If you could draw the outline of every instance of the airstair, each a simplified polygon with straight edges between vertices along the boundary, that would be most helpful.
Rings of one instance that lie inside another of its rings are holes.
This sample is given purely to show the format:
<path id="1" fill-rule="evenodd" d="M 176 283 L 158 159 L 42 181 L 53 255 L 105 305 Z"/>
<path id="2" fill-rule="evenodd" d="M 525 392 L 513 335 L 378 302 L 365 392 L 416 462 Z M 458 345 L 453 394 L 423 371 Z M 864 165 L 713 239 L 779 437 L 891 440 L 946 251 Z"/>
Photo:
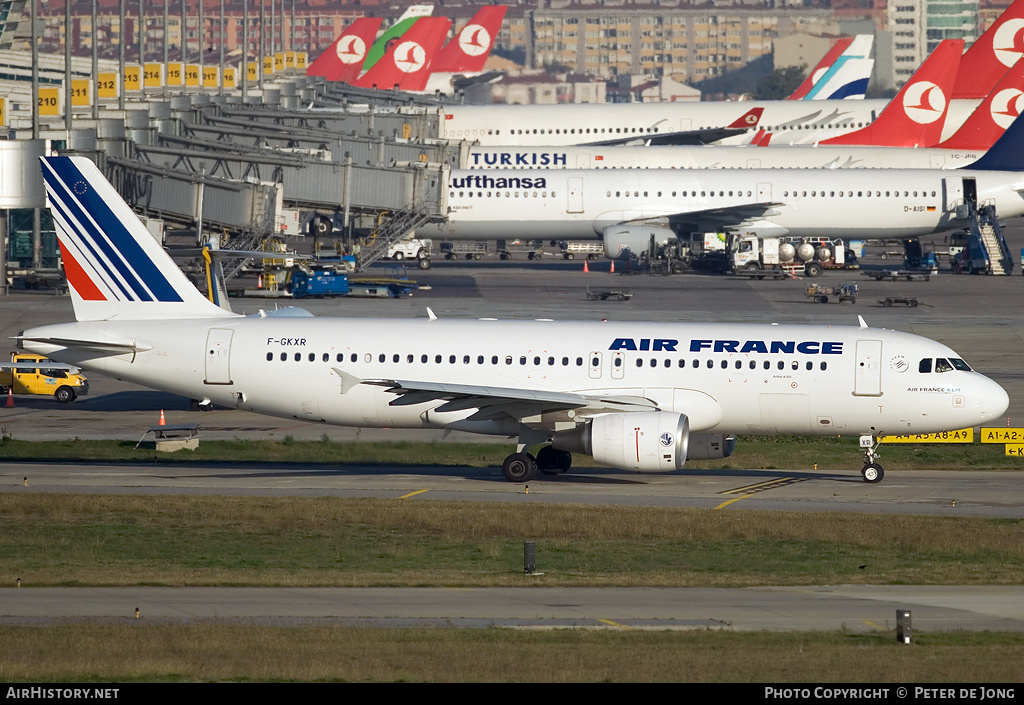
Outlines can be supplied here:
<path id="1" fill-rule="evenodd" d="M 403 239 L 416 229 L 433 219 L 432 209 L 421 204 L 414 203 L 401 210 L 381 213 L 376 227 L 361 247 L 360 255 L 357 261 L 357 267 L 361 270 L 386 256 L 391 246 Z"/>
<path id="2" fill-rule="evenodd" d="M 966 240 L 964 251 L 961 255 L 959 271 L 965 273 L 985 273 L 998 276 L 1012 274 L 1013 266 L 1013 258 L 997 217 L 995 206 L 990 204 L 978 207 L 969 204 L 969 233 Z"/>

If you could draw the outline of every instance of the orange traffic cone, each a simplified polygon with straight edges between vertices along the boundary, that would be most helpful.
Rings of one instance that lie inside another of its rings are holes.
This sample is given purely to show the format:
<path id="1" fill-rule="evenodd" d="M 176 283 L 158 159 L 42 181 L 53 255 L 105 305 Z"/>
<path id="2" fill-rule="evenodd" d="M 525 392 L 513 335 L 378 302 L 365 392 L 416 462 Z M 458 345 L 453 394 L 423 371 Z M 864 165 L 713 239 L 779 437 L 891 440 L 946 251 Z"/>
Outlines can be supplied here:
<path id="1" fill-rule="evenodd" d="M 163 409 L 161 409 L 158 425 L 166 425 L 165 415 Z"/>
<path id="2" fill-rule="evenodd" d="M 589 259 L 585 259 L 584 262 L 583 272 L 585 273 L 589 273 L 588 260 Z"/>
<path id="3" fill-rule="evenodd" d="M 14 408 L 13 389 L 9 387 L 8 393 L 8 397 L 6 403 L 6 408 Z"/>
<path id="4" fill-rule="evenodd" d="M 611 260 L 610 273 L 615 273 L 615 269 L 614 260 L 615 259 Z"/>

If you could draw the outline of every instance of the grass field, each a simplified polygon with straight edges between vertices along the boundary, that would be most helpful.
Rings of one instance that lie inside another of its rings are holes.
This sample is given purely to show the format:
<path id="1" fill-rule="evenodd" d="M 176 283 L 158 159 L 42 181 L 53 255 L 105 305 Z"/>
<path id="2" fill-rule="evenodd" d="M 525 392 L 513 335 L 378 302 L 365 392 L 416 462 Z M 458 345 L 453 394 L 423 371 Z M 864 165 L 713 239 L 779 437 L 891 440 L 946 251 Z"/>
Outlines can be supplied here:
<path id="1" fill-rule="evenodd" d="M 588 586 L 722 586 L 836 584 L 1014 584 L 1024 581 L 1024 547 L 1019 520 L 790 512 L 723 512 L 691 508 L 612 507 L 545 504 L 543 512 L 528 504 L 291 497 L 74 495 L 0 493 L 0 575 L 20 577 L 26 586 L 85 585 L 493 586 L 522 585 L 522 541 L 534 540 L 542 576 L 529 584 Z"/>
<path id="2" fill-rule="evenodd" d="M 72 495 L 7 492 L 0 494 L 0 577 L 21 578 L 25 589 L 46 585 L 523 586 L 522 541 L 534 540 L 543 577 L 530 578 L 530 585 L 718 586 L 834 584 L 1019 584 L 1024 578 L 1022 521 L 914 516 L 546 505 L 543 512 L 524 504 L 284 497 Z M 0 626 L 0 681 L 536 681 L 876 682 L 1019 682 L 1024 679 L 1024 636 L 1016 634 L 916 634 L 913 647 L 897 645 L 893 635 L 558 630 L 554 631 L 279 627 L 209 623 L 166 625 L 86 623 L 39 626 Z M 204 443 L 200 454 L 162 456 L 159 461 L 359 463 L 494 465 L 506 451 L 500 446 L 286 443 Z M 730 467 L 807 466 L 815 462 L 857 468 L 856 447 L 831 440 L 802 444 L 750 438 L 737 455 L 717 463 Z M 979 467 L 1012 470 L 997 448 L 886 448 L 886 468 Z M 121 443 L 24 444 L 9 439 L 0 445 L 4 458 L 85 457 L 100 461 L 139 460 L 138 452 Z"/>
<path id="3" fill-rule="evenodd" d="M 9 682 L 278 681 L 552 682 L 724 682 L 803 684 L 826 683 L 1020 683 L 1024 678 L 1024 636 L 1017 634 L 920 634 L 912 646 L 899 645 L 892 636 L 837 633 L 743 633 L 604 630 L 402 629 L 307 627 L 269 627 L 202 623 L 188 626 L 76 625 L 13 628 L 0 626 L 0 680 Z"/>

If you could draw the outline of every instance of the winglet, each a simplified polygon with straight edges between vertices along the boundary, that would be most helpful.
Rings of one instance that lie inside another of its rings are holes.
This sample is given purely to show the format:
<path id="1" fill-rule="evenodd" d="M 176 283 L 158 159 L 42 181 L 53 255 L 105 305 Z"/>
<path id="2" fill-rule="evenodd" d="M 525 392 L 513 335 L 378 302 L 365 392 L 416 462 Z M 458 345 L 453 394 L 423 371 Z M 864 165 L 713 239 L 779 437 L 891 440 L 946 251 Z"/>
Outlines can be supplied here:
<path id="1" fill-rule="evenodd" d="M 754 107 L 732 123 L 725 129 L 737 129 L 752 128 L 757 126 L 764 110 L 764 107 Z"/>
<path id="2" fill-rule="evenodd" d="M 430 307 L 426 307 L 426 309 L 429 320 L 437 320 L 438 318 L 435 313 L 434 313 Z"/>
<path id="3" fill-rule="evenodd" d="M 861 315 L 858 315 L 859 327 L 863 329 L 863 328 L 867 328 L 869 327 Z"/>

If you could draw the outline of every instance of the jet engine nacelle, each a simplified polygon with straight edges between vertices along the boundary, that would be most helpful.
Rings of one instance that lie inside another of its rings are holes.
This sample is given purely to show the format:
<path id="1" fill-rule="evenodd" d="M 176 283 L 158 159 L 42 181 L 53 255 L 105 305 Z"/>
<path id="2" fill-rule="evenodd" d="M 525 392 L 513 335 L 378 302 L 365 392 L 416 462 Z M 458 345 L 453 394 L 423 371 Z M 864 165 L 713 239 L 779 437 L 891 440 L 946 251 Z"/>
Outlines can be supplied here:
<path id="1" fill-rule="evenodd" d="M 603 232 L 605 257 L 612 259 L 628 259 L 639 256 L 648 251 L 653 236 L 656 248 L 677 238 L 675 234 L 671 229 L 660 226 L 636 224 L 623 224 L 606 227 Z"/>
<path id="2" fill-rule="evenodd" d="M 562 432 L 554 435 L 552 445 L 559 449 L 586 453 L 599 462 L 617 468 L 651 472 L 666 472 L 682 469 L 687 456 L 689 430 L 687 416 L 672 412 L 651 411 L 647 412 L 614 413 L 595 416 L 589 423 L 569 432 Z"/>
<path id="3" fill-rule="evenodd" d="M 730 456 L 734 451 L 736 443 L 736 436 L 721 434 L 690 434 L 688 443 L 687 458 L 692 460 L 715 459 L 720 459 Z"/>

